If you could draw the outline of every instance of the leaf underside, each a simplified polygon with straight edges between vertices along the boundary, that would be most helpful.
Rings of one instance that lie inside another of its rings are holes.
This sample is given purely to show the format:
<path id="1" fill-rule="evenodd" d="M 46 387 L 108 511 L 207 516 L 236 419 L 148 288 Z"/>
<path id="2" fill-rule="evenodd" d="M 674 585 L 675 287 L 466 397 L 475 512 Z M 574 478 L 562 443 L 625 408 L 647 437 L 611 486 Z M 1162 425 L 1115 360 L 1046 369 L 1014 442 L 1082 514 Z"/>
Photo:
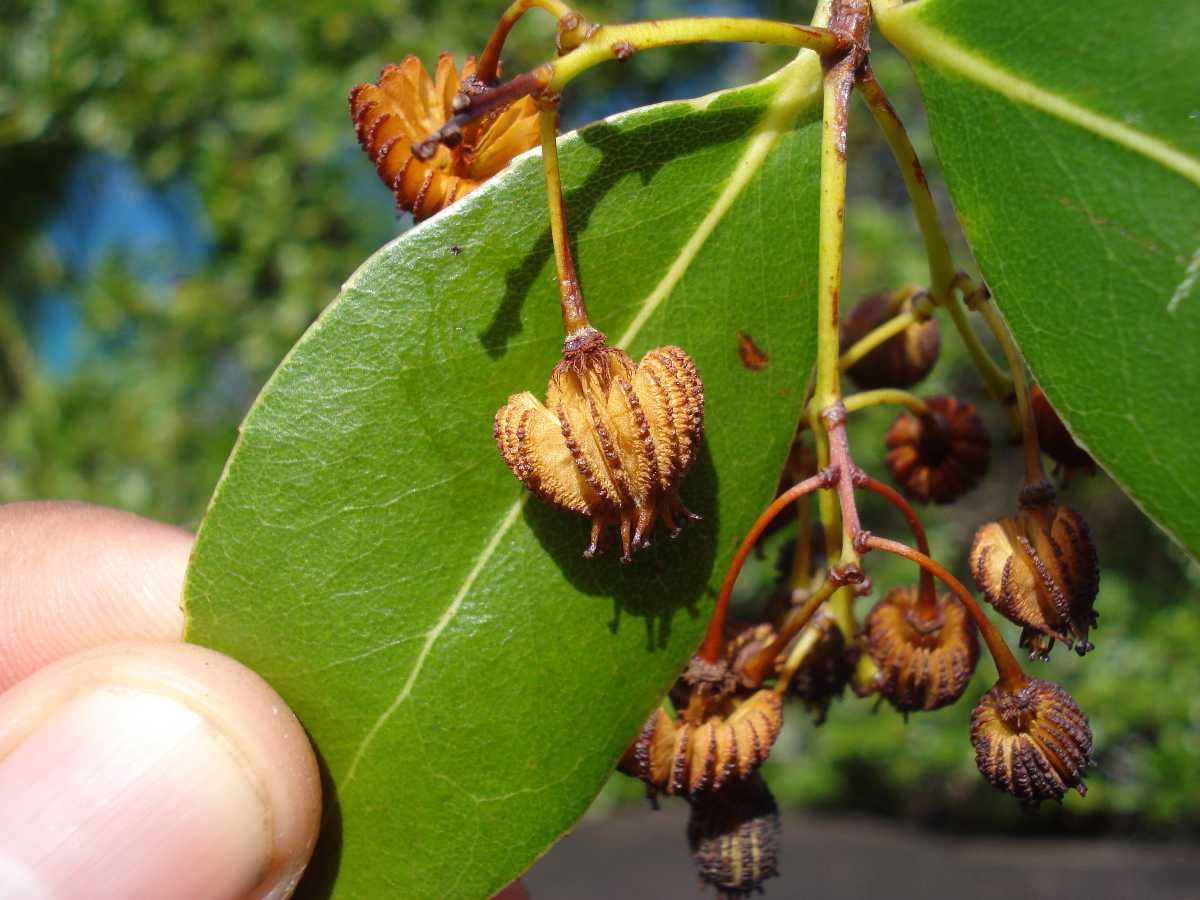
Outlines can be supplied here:
<path id="1" fill-rule="evenodd" d="M 587 522 L 525 496 L 492 443 L 492 417 L 511 392 L 543 392 L 562 339 L 539 156 L 531 154 L 465 200 L 382 249 L 367 261 L 279 368 L 252 409 L 199 534 L 185 589 L 189 639 L 227 652 L 262 674 L 295 710 L 316 744 L 326 779 L 326 813 L 316 859 L 303 887 L 308 895 L 486 897 L 524 870 L 583 813 L 627 743 L 696 647 L 731 552 L 775 487 L 813 362 L 820 69 L 809 58 L 788 71 L 804 89 L 781 118 L 781 78 L 692 103 L 651 106 L 590 127 L 561 141 L 566 205 L 593 322 L 638 357 L 651 347 L 674 342 L 693 355 L 706 385 L 705 449 L 681 490 L 686 504 L 705 517 L 672 542 L 658 529 L 653 547 L 622 567 L 615 554 L 584 561 Z M 738 358 L 739 331 L 749 335 L 769 358 L 764 368 L 749 368 Z"/>
<path id="2" fill-rule="evenodd" d="M 954 203 L 974 253 L 1034 375 L 1076 438 L 1160 526 L 1194 555 L 1200 552 L 1200 470 L 1194 462 L 1200 435 L 1200 171 L 1200 66 L 1196 62 L 1200 7 L 1191 0 L 1171 0 L 1132 8 L 1117 0 L 1090 0 L 1022 5 L 1019 13 L 1005 0 L 923 0 L 882 14 L 881 29 L 912 61 L 926 103 L 934 142 Z"/>

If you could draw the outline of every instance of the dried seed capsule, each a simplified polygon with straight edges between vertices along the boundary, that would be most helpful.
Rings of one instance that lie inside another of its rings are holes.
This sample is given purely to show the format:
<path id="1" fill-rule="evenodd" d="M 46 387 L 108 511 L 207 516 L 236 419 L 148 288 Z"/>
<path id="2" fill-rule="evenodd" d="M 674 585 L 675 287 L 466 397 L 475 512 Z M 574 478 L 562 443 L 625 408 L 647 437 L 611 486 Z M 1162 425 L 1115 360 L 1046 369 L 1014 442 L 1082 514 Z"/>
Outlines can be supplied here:
<path id="1" fill-rule="evenodd" d="M 501 170 L 512 158 L 538 144 L 537 111 L 531 98 L 524 97 L 505 108 L 463 128 L 462 137 L 453 148 L 441 144 L 427 161 L 416 158 L 410 146 L 425 139 L 455 114 L 455 99 L 463 83 L 469 83 L 474 73 L 474 58 L 467 58 L 460 78 L 450 54 L 441 54 L 433 80 L 415 56 L 407 56 L 401 64 L 385 66 L 376 84 L 359 84 L 349 95 L 350 112 L 360 143 L 395 196 L 398 207 L 412 213 L 418 222 L 459 199 Z"/>
<path id="2" fill-rule="evenodd" d="M 910 387 L 923 379 L 937 361 L 940 342 L 938 324 L 934 318 L 914 323 L 878 346 L 845 371 L 863 389 L 891 387 Z M 911 312 L 916 301 L 912 295 L 897 303 L 897 295 L 893 292 L 884 292 L 865 297 L 840 322 L 840 351 L 844 353 L 859 340 L 897 314 Z"/>
<path id="3" fill-rule="evenodd" d="M 687 833 L 689 846 L 702 881 L 715 887 L 720 898 L 744 897 L 760 891 L 764 881 L 777 875 L 781 826 L 776 803 L 761 776 L 756 774 L 751 779 L 732 783 L 719 793 L 708 793 L 692 798 Z"/>
<path id="4" fill-rule="evenodd" d="M 625 560 L 632 551 L 646 546 L 656 516 L 663 518 L 674 535 L 692 515 L 682 504 L 677 487 L 697 454 L 703 430 L 704 389 L 691 358 L 680 348 L 668 346 L 649 351 L 636 366 L 624 351 L 605 346 L 601 333 L 592 331 L 593 339 L 583 347 L 566 353 L 551 375 L 545 405 L 529 392 L 513 395 L 495 416 L 494 435 L 503 457 L 519 480 L 545 500 L 592 518 L 592 531 L 586 557 L 598 552 L 606 541 L 606 525 L 618 525 Z"/>
<path id="5" fill-rule="evenodd" d="M 1079 469 L 1094 475 L 1095 464 L 1090 455 L 1077 444 L 1039 386 L 1034 385 L 1030 390 L 1030 399 L 1035 419 L 1039 445 L 1057 464 L 1055 472 L 1064 482 L 1069 480 L 1072 474 Z"/>
<path id="6" fill-rule="evenodd" d="M 919 417 L 907 412 L 900 415 L 889 428 L 886 437 L 887 454 L 885 461 L 894 479 L 908 497 L 919 502 L 950 503 L 976 486 L 987 471 L 989 446 L 988 434 L 973 405 L 950 396 L 934 396 L 926 400 L 928 413 Z"/>
<path id="7" fill-rule="evenodd" d="M 660 707 L 648 720 L 639 735 L 620 762 L 620 770 L 642 780 L 653 790 L 673 795 L 718 791 L 729 782 L 748 779 L 769 754 L 782 724 L 782 705 L 779 697 L 773 690 L 759 690 L 746 699 L 725 698 L 715 711 L 707 711 L 702 703 L 682 713 L 680 723 L 675 723 Z"/>
<path id="8" fill-rule="evenodd" d="M 1052 491 L 1040 494 L 1026 492 L 1033 500 L 1022 505 L 1016 516 L 985 524 L 976 534 L 969 555 L 969 564 L 974 580 L 991 605 L 1016 624 L 1024 626 L 1020 644 L 1030 647 L 1032 655 L 1047 656 L 1056 638 L 1082 655 L 1094 647 L 1087 639 L 1089 630 L 1096 625 L 1097 614 L 1093 608 L 1099 581 L 1098 562 L 1094 544 L 1085 521 L 1072 509 L 1054 504 Z"/>
<path id="9" fill-rule="evenodd" d="M 1010 691 L 999 683 L 984 696 L 972 714 L 971 737 L 980 771 L 994 786 L 1011 794 L 1027 805 L 1035 805 L 1046 799 L 1060 800 L 1069 789 L 1076 788 L 1082 796 L 1087 793 L 1081 775 L 1091 763 L 1092 735 L 1087 718 L 1068 693 L 1055 684 L 1031 677 L 1019 691 Z"/>
<path id="10" fill-rule="evenodd" d="M 867 650 L 879 668 L 880 693 L 900 711 L 935 710 L 955 702 L 966 689 L 978 659 L 979 651 L 975 628 L 962 606 L 947 594 L 936 597 L 934 608 L 927 612 L 918 604 L 919 591 L 915 585 L 895 587 L 869 613 L 864 626 Z"/>
<path id="11" fill-rule="evenodd" d="M 811 642 L 803 659 L 790 678 L 786 691 L 787 695 L 801 699 L 808 711 L 814 715 L 815 724 L 824 724 L 832 701 L 842 695 L 853 674 L 859 651 L 857 645 L 848 645 L 841 630 L 832 616 L 821 608 L 807 625 L 780 654 L 776 662 L 777 669 L 785 666 L 793 650 L 801 642 Z"/>

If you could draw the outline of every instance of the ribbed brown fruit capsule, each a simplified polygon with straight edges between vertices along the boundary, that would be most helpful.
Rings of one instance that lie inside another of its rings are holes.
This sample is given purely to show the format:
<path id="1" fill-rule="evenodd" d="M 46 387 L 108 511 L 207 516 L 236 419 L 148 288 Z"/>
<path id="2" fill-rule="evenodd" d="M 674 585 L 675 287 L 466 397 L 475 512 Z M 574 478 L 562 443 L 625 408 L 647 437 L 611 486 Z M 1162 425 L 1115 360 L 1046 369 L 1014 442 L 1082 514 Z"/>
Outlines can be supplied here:
<path id="1" fill-rule="evenodd" d="M 814 716 L 815 724 L 824 724 L 832 701 L 842 695 L 853 674 L 859 652 L 857 646 L 848 646 L 843 634 L 833 617 L 820 608 L 810 622 L 780 654 L 776 661 L 777 669 L 785 665 L 792 651 L 799 642 L 812 642 L 799 666 L 791 677 L 786 690 L 788 696 L 799 698 Z"/>
<path id="2" fill-rule="evenodd" d="M 1071 787 L 1086 795 L 1082 774 L 1091 763 L 1092 735 L 1087 718 L 1068 693 L 1055 684 L 1031 677 L 1023 688 L 1012 692 L 999 683 L 985 694 L 972 714 L 971 737 L 980 771 L 994 786 L 1011 794 L 1028 806 L 1047 799 L 1060 800 Z"/>
<path id="3" fill-rule="evenodd" d="M 654 791 L 674 795 L 717 791 L 730 782 L 748 779 L 767 757 L 782 725 L 782 703 L 775 691 L 763 689 L 745 699 L 729 698 L 721 702 L 718 709 L 695 721 L 688 721 L 689 712 L 685 710 L 678 724 L 660 707 L 647 721 L 641 732 L 620 763 L 620 770 L 642 780 Z"/>
<path id="4" fill-rule="evenodd" d="M 915 585 L 895 587 L 870 611 L 864 626 L 866 645 L 879 670 L 880 693 L 900 711 L 935 710 L 953 703 L 961 696 L 970 680 L 979 656 L 978 641 L 974 625 L 961 605 L 946 594 L 936 597 L 934 610 L 924 611 L 918 602 L 919 591 Z"/>
<path id="5" fill-rule="evenodd" d="M 689 846 L 702 881 L 716 888 L 720 898 L 744 897 L 760 891 L 762 883 L 778 874 L 781 826 L 776 803 L 761 776 L 756 774 L 749 779 L 732 783 L 720 792 L 703 794 L 692 799 L 687 832 Z"/>
<path id="6" fill-rule="evenodd" d="M 392 190 L 399 208 L 412 212 L 418 222 L 461 198 L 502 169 L 514 157 L 538 143 L 537 109 L 529 96 L 464 127 L 461 140 L 453 147 L 439 145 L 428 160 L 417 159 L 410 147 L 428 137 L 454 115 L 453 100 L 465 82 L 468 86 L 475 67 L 474 58 L 467 58 L 460 76 L 449 53 L 440 55 L 432 80 L 416 56 L 407 56 L 400 65 L 386 65 L 375 84 L 358 84 L 349 95 L 350 112 L 361 145 L 373 162 L 381 179 Z"/>
<path id="7" fill-rule="evenodd" d="M 1085 471 L 1093 475 L 1095 471 L 1095 464 L 1090 455 L 1077 444 L 1039 386 L 1034 385 L 1030 390 L 1030 398 L 1036 424 L 1039 444 L 1042 450 L 1056 462 L 1055 474 L 1066 483 L 1075 471 Z"/>
<path id="8" fill-rule="evenodd" d="M 895 481 L 910 499 L 941 504 L 952 502 L 977 485 L 987 471 L 990 444 L 987 432 L 973 405 L 950 396 L 936 396 L 926 399 L 928 413 L 918 416 L 904 412 L 891 425 L 886 436 L 887 453 L 885 461 Z"/>
<path id="9" fill-rule="evenodd" d="M 1056 638 L 1083 655 L 1094 647 L 1087 639 L 1090 628 L 1096 625 L 1097 615 L 1093 607 L 1099 584 L 1098 559 L 1087 523 L 1071 508 L 1054 504 L 1051 493 L 1047 499 L 1022 506 L 1017 515 L 986 524 L 976 534 L 969 555 L 969 564 L 974 580 L 991 605 L 1016 624 L 1024 626 L 1020 644 L 1030 647 L 1032 655 L 1047 656 Z"/>
<path id="10" fill-rule="evenodd" d="M 597 331 L 594 339 L 587 347 L 566 353 L 552 373 L 544 404 L 529 392 L 513 395 L 495 416 L 494 435 L 503 457 L 519 480 L 545 500 L 592 518 L 591 541 L 584 555 L 591 557 L 605 545 L 607 525 L 619 527 L 624 559 L 628 560 L 632 551 L 646 546 L 656 515 L 676 534 L 690 514 L 677 493 L 680 482 L 696 457 L 703 431 L 704 389 L 691 358 L 679 347 L 662 347 L 649 351 L 636 366 L 623 350 L 607 347 Z"/>
<path id="11" fill-rule="evenodd" d="M 881 344 L 845 371 L 863 389 L 891 387 L 907 388 L 921 381 L 936 363 L 940 344 L 938 324 L 934 318 L 911 323 L 902 331 Z M 840 322 L 840 350 L 844 353 L 862 338 L 895 315 L 912 311 L 916 299 L 910 295 L 897 304 L 894 292 L 884 292 L 865 297 Z"/>

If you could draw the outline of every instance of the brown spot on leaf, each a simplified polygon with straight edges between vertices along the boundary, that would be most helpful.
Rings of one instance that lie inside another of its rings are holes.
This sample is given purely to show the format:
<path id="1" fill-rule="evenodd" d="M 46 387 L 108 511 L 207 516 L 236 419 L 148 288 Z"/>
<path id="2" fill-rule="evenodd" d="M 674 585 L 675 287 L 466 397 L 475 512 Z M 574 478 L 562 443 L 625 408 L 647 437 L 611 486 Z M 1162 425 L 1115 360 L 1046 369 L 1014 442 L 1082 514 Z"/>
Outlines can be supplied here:
<path id="1" fill-rule="evenodd" d="M 745 331 L 739 331 L 737 335 L 738 339 L 738 352 L 743 365 L 748 369 L 755 371 L 761 370 L 769 364 L 769 357 L 756 343 L 752 337 Z"/>

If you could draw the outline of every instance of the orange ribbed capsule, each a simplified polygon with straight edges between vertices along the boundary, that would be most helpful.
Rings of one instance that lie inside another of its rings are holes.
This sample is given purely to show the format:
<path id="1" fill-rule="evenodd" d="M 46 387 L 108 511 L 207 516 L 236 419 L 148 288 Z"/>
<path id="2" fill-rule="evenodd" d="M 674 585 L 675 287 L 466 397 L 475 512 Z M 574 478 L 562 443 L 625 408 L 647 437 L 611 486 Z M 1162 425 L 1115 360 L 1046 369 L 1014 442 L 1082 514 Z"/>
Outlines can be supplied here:
<path id="1" fill-rule="evenodd" d="M 606 346 L 602 334 L 593 331 L 588 345 L 568 351 L 552 372 L 544 404 L 528 391 L 512 396 L 496 414 L 493 433 L 504 459 L 519 480 L 546 501 L 592 518 L 591 541 L 584 555 L 591 557 L 603 547 L 610 524 L 619 529 L 624 558 L 646 546 L 656 516 L 662 518 L 674 534 L 692 514 L 685 508 L 678 494 L 679 483 L 695 459 L 703 433 L 704 389 L 691 358 L 677 346 L 651 349 L 637 365 L 623 350 Z"/>
<path id="2" fill-rule="evenodd" d="M 894 588 L 871 610 L 864 624 L 865 639 L 869 653 L 879 669 L 880 693 L 902 712 L 939 709 L 956 701 L 966 689 L 978 660 L 979 648 L 974 626 L 961 605 L 946 594 L 937 597 L 932 609 L 924 610 L 918 600 L 919 588 L 907 585 Z"/>
<path id="3" fill-rule="evenodd" d="M 950 396 L 934 396 L 926 400 L 928 412 L 920 417 L 904 412 L 890 426 L 885 439 L 888 450 L 885 462 L 895 480 L 907 497 L 920 502 L 943 504 L 952 502 L 977 485 L 987 470 L 990 443 L 987 432 L 973 405 Z"/>
<path id="4" fill-rule="evenodd" d="M 1014 517 L 1004 517 L 979 528 L 969 552 L 969 565 L 973 578 L 991 605 L 1016 624 L 1023 625 L 1021 644 L 1030 648 L 1032 654 L 1046 657 L 1057 638 L 1082 655 L 1094 647 L 1088 639 L 1089 629 L 1095 626 L 1098 615 L 1093 608 L 1099 585 L 1098 559 L 1088 526 L 1079 514 L 1065 506 L 1057 506 L 1047 484 L 1040 490 L 1026 490 L 1027 499 Z"/>
<path id="5" fill-rule="evenodd" d="M 1060 800 L 1072 787 L 1082 795 L 1087 793 L 1081 775 L 1091 763 L 1092 735 L 1087 718 L 1069 694 L 1056 684 L 1031 677 L 1019 690 L 1010 690 L 999 683 L 982 698 L 971 718 L 971 741 L 975 748 L 977 765 L 989 782 L 1028 805 L 1036 805 L 1046 799 Z"/>
<path id="6" fill-rule="evenodd" d="M 349 95 L 350 112 L 360 143 L 373 162 L 381 179 L 392 190 L 398 207 L 411 213 L 419 222 L 461 198 L 501 170 L 514 157 L 538 144 L 537 111 L 532 98 L 524 97 L 506 107 L 465 126 L 455 147 L 438 145 L 429 159 L 421 160 L 412 153 L 412 145 L 426 139 L 455 114 L 454 99 L 462 87 L 470 87 L 475 68 L 474 58 L 467 58 L 460 76 L 449 53 L 440 55 L 435 75 L 432 79 L 416 57 L 409 55 L 400 64 L 385 66 L 375 84 L 358 84 Z"/>
<path id="7" fill-rule="evenodd" d="M 684 711 L 678 724 L 660 707 L 647 721 L 640 734 L 621 761 L 620 770 L 640 779 L 654 792 L 693 795 L 721 790 L 728 782 L 749 779 L 768 755 L 782 725 L 782 703 L 776 691 L 763 689 L 746 698 L 724 698 L 712 710 L 701 704 Z"/>

